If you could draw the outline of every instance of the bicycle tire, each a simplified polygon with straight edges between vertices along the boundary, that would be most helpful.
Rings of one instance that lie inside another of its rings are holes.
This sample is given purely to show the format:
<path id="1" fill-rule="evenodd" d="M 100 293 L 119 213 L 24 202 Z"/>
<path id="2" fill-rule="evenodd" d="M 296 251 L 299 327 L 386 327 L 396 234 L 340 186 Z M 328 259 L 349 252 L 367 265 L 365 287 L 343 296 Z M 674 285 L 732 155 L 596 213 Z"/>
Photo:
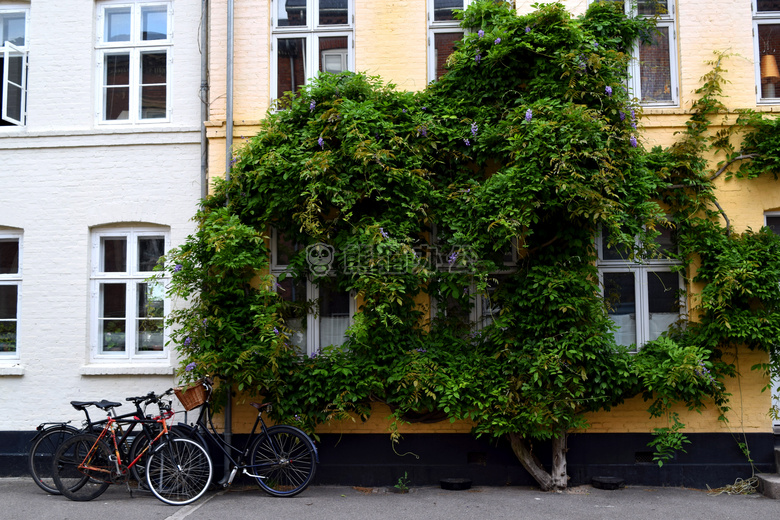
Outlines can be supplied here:
<path id="1" fill-rule="evenodd" d="M 92 434 L 79 434 L 65 441 L 58 449 L 54 457 L 52 470 L 55 484 L 60 493 L 71 500 L 78 501 L 88 501 L 98 497 L 107 489 L 111 482 L 111 478 L 115 470 L 115 464 L 111 459 L 111 451 L 104 441 L 98 441 L 98 437 Z M 90 468 L 82 468 L 78 467 L 85 461 Z"/>
<path id="2" fill-rule="evenodd" d="M 153 450 L 147 461 L 146 472 L 147 484 L 155 496 L 165 503 L 172 505 L 187 505 L 199 499 L 209 488 L 213 473 L 213 467 L 211 459 L 206 449 L 198 443 L 190 439 L 169 437 Z"/>
<path id="3" fill-rule="evenodd" d="M 279 497 L 291 497 L 297 495 L 308 487 L 316 473 L 317 456 L 316 449 L 310 438 L 300 429 L 285 425 L 277 425 L 269 428 L 267 435 L 263 434 L 255 441 L 250 449 L 252 466 L 250 471 L 255 477 L 257 484 L 268 494 Z"/>
<path id="4" fill-rule="evenodd" d="M 32 440 L 28 453 L 28 471 L 37 486 L 47 493 L 57 495 L 61 494 L 54 483 L 52 469 L 53 461 L 56 451 L 64 441 L 73 436 L 77 435 L 82 432 L 74 426 L 64 425 L 51 426 L 41 431 Z"/>
<path id="5" fill-rule="evenodd" d="M 130 467 L 131 476 L 138 484 L 140 488 L 147 488 L 146 471 L 146 467 L 150 451 L 147 451 L 137 463 Z M 142 430 L 133 441 L 128 454 L 127 464 L 130 464 L 150 443 L 149 436 L 145 430 Z M 186 433 L 177 426 L 171 426 L 169 432 L 174 438 L 185 437 Z"/>

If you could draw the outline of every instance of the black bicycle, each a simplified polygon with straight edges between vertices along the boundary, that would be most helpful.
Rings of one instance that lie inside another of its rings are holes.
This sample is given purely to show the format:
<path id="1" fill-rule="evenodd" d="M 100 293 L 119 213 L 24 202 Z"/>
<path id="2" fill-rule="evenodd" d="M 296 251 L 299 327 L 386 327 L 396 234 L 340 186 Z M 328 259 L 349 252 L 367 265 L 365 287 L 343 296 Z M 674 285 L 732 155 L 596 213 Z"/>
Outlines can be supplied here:
<path id="1" fill-rule="evenodd" d="M 242 450 L 230 444 L 223 437 L 218 435 L 212 421 L 209 405 L 213 390 L 213 384 L 210 378 L 205 378 L 187 389 L 187 394 L 197 394 L 198 398 L 192 399 L 177 390 L 177 395 L 187 411 L 202 406 L 199 416 L 194 426 L 195 433 L 203 443 L 210 438 L 212 445 L 217 445 L 230 462 L 230 474 L 221 482 L 224 487 L 230 486 L 239 471 L 243 474 L 253 478 L 260 488 L 272 496 L 283 497 L 292 497 L 305 490 L 312 481 L 319 461 L 316 447 L 307 434 L 298 428 L 290 425 L 276 425 L 268 427 L 262 417 L 263 412 L 271 410 L 271 403 L 249 403 L 259 412 Z"/>
<path id="2" fill-rule="evenodd" d="M 144 396 L 126 398 L 126 401 L 134 403 L 134 411 L 120 415 L 113 412 L 121 403 L 104 400 L 98 401 L 71 401 L 72 406 L 86 415 L 81 428 L 70 425 L 71 421 L 43 423 L 36 428 L 38 432 L 30 442 L 27 460 L 29 473 L 37 485 L 48 493 L 57 495 L 61 494 L 54 482 L 52 472 L 52 461 L 57 449 L 67 440 L 76 435 L 87 433 L 99 433 L 108 420 L 92 421 L 88 409 L 93 406 L 111 414 L 120 429 L 119 446 L 127 457 L 135 458 L 156 434 L 157 430 L 154 423 L 141 424 L 136 419 L 145 417 L 149 418 L 145 410 L 146 405 L 156 402 L 160 398 L 153 391 Z M 133 470 L 132 476 L 141 486 L 145 485 L 144 471 L 145 465 L 141 464 L 136 466 Z M 178 428 L 174 427 L 173 432 L 174 436 L 180 436 Z M 169 395 L 173 390 L 169 390 L 164 395 Z"/>

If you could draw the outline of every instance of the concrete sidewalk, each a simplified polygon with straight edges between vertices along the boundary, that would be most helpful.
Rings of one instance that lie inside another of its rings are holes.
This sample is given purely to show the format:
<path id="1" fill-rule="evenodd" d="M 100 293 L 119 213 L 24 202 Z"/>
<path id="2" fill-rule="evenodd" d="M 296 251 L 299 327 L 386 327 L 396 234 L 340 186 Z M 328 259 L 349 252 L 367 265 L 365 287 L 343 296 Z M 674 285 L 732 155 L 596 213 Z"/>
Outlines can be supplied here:
<path id="1" fill-rule="evenodd" d="M 250 486 L 209 493 L 193 505 L 181 507 L 165 505 L 149 493 L 137 493 L 131 498 L 124 486 L 113 486 L 102 496 L 92 502 L 73 502 L 63 497 L 47 495 L 26 478 L 0 479 L 0 520 L 56 520 L 116 517 L 125 520 L 216 520 L 251 519 L 298 520 L 339 520 L 350 519 L 393 520 L 416 519 L 430 520 L 503 519 L 515 518 L 524 520 L 593 519 L 652 519 L 675 520 L 751 519 L 774 518 L 780 515 L 780 502 L 757 495 L 729 495 L 709 496 L 706 491 L 678 488 L 632 487 L 611 491 L 582 486 L 561 494 L 545 493 L 530 488 L 508 487 L 477 487 L 464 491 L 447 491 L 433 487 L 412 488 L 408 494 L 389 493 L 383 488 L 360 488 L 329 486 L 313 486 L 294 498 L 273 498 Z"/>

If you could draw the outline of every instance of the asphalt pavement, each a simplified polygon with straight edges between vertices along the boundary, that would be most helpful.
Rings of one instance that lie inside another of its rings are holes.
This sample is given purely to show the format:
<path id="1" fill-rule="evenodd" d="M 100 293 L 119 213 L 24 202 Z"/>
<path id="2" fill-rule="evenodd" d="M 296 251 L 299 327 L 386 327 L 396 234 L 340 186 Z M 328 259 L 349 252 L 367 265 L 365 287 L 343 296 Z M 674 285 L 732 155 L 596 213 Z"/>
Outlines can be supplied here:
<path id="1" fill-rule="evenodd" d="M 125 486 L 113 485 L 101 497 L 89 502 L 73 502 L 61 496 L 48 495 L 26 478 L 0 478 L 0 520 L 77 520 L 107 518 L 120 518 L 124 520 L 229 520 L 240 519 L 307 520 L 342 520 L 346 519 L 397 520 L 412 519 L 433 520 L 500 519 L 547 520 L 556 519 L 620 519 L 706 520 L 725 519 L 755 520 L 780 517 L 780 500 L 773 500 L 760 495 L 711 495 L 705 490 L 634 486 L 609 491 L 586 486 L 573 488 L 565 493 L 546 493 L 532 488 L 514 487 L 474 487 L 468 490 L 449 491 L 434 487 L 413 487 L 407 494 L 396 494 L 385 488 L 358 488 L 343 486 L 312 486 L 296 497 L 278 498 L 267 496 L 259 488 L 247 486 L 209 492 L 196 503 L 179 507 L 166 505 L 147 492 L 134 492 L 132 497 Z"/>

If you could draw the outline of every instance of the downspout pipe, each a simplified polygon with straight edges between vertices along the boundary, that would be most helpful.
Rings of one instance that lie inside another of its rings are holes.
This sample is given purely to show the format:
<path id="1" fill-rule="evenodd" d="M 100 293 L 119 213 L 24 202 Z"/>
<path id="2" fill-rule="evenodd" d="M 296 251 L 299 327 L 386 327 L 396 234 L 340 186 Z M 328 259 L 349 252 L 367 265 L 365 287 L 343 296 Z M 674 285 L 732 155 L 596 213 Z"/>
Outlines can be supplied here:
<path id="1" fill-rule="evenodd" d="M 226 165 L 225 180 L 230 181 L 230 170 L 232 166 L 233 126 L 233 98 L 234 34 L 234 0 L 227 0 L 227 42 L 226 77 Z M 229 446 L 232 442 L 232 384 L 229 380 L 225 382 L 228 386 L 225 413 L 224 439 Z M 230 468 L 230 460 L 226 454 L 224 460 L 224 474 L 223 481 L 229 478 Z"/>
<path id="2" fill-rule="evenodd" d="M 200 33 L 201 67 L 201 84 L 200 88 L 201 110 L 201 199 L 205 199 L 208 194 L 208 142 L 205 122 L 209 120 L 209 108 L 208 49 L 209 27 L 208 17 L 209 9 L 208 0 L 202 0 L 201 24 Z"/>
<path id="3" fill-rule="evenodd" d="M 233 128 L 233 71 L 234 61 L 233 57 L 234 53 L 234 0 L 228 0 L 227 7 L 227 49 L 226 72 L 226 172 L 226 181 L 230 181 L 230 171 L 232 164 Z"/>

